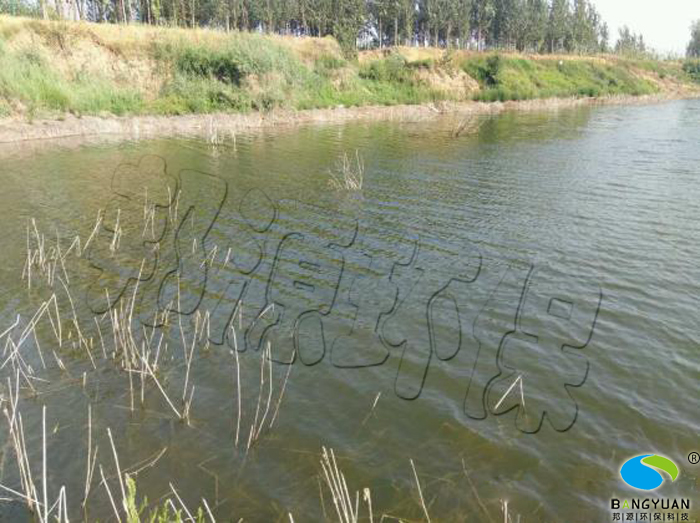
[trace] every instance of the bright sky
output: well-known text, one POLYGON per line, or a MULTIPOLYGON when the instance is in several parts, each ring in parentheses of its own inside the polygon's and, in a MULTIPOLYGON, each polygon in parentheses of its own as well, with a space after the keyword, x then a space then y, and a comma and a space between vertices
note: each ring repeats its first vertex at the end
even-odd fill
POLYGON ((690 38, 690 25, 693 20, 700 19, 700 0, 666 0, 662 2, 645 0, 592 0, 605 21, 610 25, 611 45, 617 40, 618 29, 626 24, 636 33, 642 33, 647 45, 661 52, 673 52, 684 54, 690 38))

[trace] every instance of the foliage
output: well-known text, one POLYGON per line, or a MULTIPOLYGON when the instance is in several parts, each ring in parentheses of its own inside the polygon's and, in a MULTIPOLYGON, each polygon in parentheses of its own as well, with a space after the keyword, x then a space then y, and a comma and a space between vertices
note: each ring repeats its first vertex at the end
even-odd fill
MULTIPOLYGON (((152 509, 148 510, 148 501, 144 498, 140 505, 137 500, 137 492, 136 483, 132 477, 126 475, 126 485, 127 489, 125 502, 128 515, 126 523, 184 523, 192 520, 183 517, 182 511, 174 508, 170 503, 166 502, 152 509)), ((204 510, 200 507, 195 515, 194 513, 195 523, 205 523, 206 520, 204 510)))
POLYGON ((633 95, 650 94, 657 91, 658 87, 632 73, 629 64, 622 62, 611 64, 588 59, 565 60, 545 59, 531 59, 494 55, 487 57, 467 58, 462 64, 464 70, 475 77, 482 86, 482 90, 476 94, 475 98, 480 101, 501 101, 559 97, 593 97, 615 95, 633 95))
POLYGON ((401 54, 394 53, 384 59, 375 60, 363 65, 360 70, 360 77, 380 82, 412 83, 412 76, 407 66, 407 61, 401 54))
POLYGON ((408 104, 477 98, 486 101, 578 96, 632 95, 656 92, 657 84, 644 78, 669 78, 681 83, 699 75, 693 61, 682 68, 680 62, 654 60, 646 56, 601 59, 529 57, 497 52, 481 53, 427 50, 419 53, 403 48, 363 56, 359 61, 344 58, 336 43, 328 39, 297 39, 246 33, 221 34, 213 31, 136 27, 118 29, 111 26, 0 18, 0 115, 54 116, 58 114, 194 114, 323 108, 327 107, 408 104), (477 81, 480 90, 476 93, 466 74, 477 81))
POLYGON ((686 60, 683 65, 683 70, 695 81, 700 83, 700 59, 695 59, 693 60, 686 60))
POLYGON ((58 0, 31 0, 0 0, 0 12, 61 19, 82 19, 90 21, 118 23, 133 22, 163 26, 207 27, 231 30, 313 36, 334 36, 348 59, 356 56, 358 40, 362 46, 410 45, 430 44, 435 47, 514 50, 540 52, 596 52, 607 49, 609 36, 607 27, 591 0, 212 0, 202 2, 182 2, 178 0, 86 0, 68 3, 58 0))
POLYGON ((487 55, 476 57, 471 57, 463 61, 461 65, 465 72, 477 80, 482 87, 491 87, 496 86, 499 82, 499 73, 501 69, 502 60, 500 55, 497 54, 493 55, 487 55))
POLYGON ((142 95, 135 89, 128 86, 119 86, 105 78, 86 74, 77 74, 72 78, 66 78, 57 72, 49 60, 39 51, 30 49, 16 51, 6 50, 0 54, 0 98, 11 100, 25 108, 27 114, 34 115, 39 109, 60 112, 70 112, 78 115, 105 112, 117 115, 139 112, 143 106, 142 95))
POLYGON ((691 29, 691 40, 688 45, 687 50, 687 56, 690 58, 700 58, 700 20, 697 20, 692 24, 691 29))
POLYGON ((615 49, 616 53, 628 55, 642 55, 648 51, 642 35, 631 32, 628 26, 623 26, 619 31, 619 37, 615 49))

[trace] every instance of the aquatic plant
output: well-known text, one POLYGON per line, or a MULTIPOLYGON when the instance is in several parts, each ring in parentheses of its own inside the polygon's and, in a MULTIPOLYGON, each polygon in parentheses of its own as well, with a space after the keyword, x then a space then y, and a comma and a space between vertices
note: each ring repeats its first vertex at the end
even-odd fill
POLYGON ((329 185, 337 190, 358 191, 362 190, 364 179, 364 163, 358 150, 355 151, 355 161, 352 162, 346 152, 341 156, 336 163, 335 170, 330 171, 330 176, 329 185))

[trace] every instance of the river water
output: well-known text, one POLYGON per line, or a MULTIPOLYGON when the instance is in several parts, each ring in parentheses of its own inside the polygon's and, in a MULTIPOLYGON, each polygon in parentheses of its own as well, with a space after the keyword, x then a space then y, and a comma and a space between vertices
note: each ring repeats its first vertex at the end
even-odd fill
MULTIPOLYGON (((353 500, 358 491, 361 520, 370 521, 363 488, 370 491, 374 521, 385 515, 409 521, 424 519, 416 477, 432 521, 502 521, 503 500, 515 521, 609 521, 611 498, 697 498, 699 468, 686 457, 700 448, 697 402, 699 319, 700 101, 677 101, 659 105, 586 108, 410 123, 358 123, 277 130, 229 138, 218 144, 183 138, 69 146, 59 141, 44 147, 1 151, 0 333, 20 322, 2 337, 4 398, 20 375, 20 406, 29 458, 41 497, 42 407, 46 406, 48 499, 53 501, 64 485, 73 520, 115 518, 97 466, 84 513, 89 407, 93 449, 118 504, 120 488, 107 428, 111 429, 121 468, 135 476, 139 497, 161 503, 175 489, 192 510, 205 499, 221 521, 306 521, 337 520, 321 464, 322 448, 333 449, 353 500), (621 481, 619 467, 632 456, 658 453, 676 462, 681 475, 653 493, 641 493, 621 481), (126 357, 114 328, 114 315, 127 317, 137 354, 126 357), (344 157, 349 170, 364 172, 361 189, 336 188, 344 157), (54 300, 12 357, 33 314, 54 295, 54 300), (156 368, 152 377, 143 361, 156 368)), ((21 491, 15 455, 3 420, 1 484, 21 491)), ((21 501, 0 503, 0 520, 30 520, 21 501)))

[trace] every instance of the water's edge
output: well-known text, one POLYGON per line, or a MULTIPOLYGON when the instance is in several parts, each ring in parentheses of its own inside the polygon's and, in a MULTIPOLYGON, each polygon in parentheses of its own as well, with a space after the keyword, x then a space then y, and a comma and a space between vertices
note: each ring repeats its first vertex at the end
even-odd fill
POLYGON ((136 116, 122 117, 76 116, 68 115, 59 119, 45 119, 29 121, 18 118, 0 118, 0 144, 69 138, 112 137, 119 139, 133 139, 172 136, 202 136, 212 143, 234 138, 237 132, 259 130, 307 124, 341 123, 347 121, 421 121, 447 115, 462 117, 487 114, 496 114, 506 111, 531 111, 554 110, 579 106, 634 104, 651 104, 674 100, 700 98, 700 90, 693 92, 672 92, 640 96, 622 96, 591 98, 556 98, 502 102, 442 102, 420 105, 344 107, 298 111, 278 110, 266 113, 232 114, 225 113, 176 116, 136 116))

